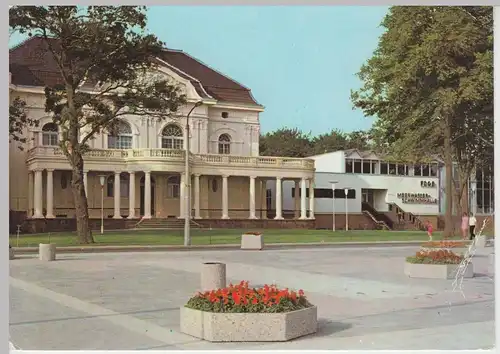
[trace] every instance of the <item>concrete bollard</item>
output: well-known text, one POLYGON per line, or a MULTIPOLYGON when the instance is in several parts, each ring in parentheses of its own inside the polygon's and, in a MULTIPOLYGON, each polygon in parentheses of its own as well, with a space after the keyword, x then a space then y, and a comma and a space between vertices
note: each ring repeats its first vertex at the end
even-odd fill
POLYGON ((15 257, 14 251, 12 247, 9 247, 9 260, 13 260, 15 257))
POLYGON ((54 244, 39 244, 39 260, 44 261, 54 261, 56 258, 56 245, 54 244))
POLYGON ((201 277, 201 291, 209 291, 227 287, 226 286, 226 264, 218 262, 208 262, 202 264, 201 277))

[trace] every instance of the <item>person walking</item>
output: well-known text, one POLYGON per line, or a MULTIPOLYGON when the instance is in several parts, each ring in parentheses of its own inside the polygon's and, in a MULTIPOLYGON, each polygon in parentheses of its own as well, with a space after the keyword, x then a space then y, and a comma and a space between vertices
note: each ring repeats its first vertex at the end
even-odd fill
POLYGON ((462 235, 462 239, 465 240, 467 239, 467 235, 469 230, 469 217, 467 213, 465 212, 464 211, 461 221, 461 227, 462 235))
POLYGON ((432 241, 433 239, 432 235, 433 233, 433 228, 432 223, 428 220, 427 219, 425 227, 427 232, 428 238, 429 236, 429 241, 432 241))
POLYGON ((473 239, 475 236, 475 230, 477 221, 475 217, 471 212, 470 215, 468 222, 469 226, 470 240, 474 240, 473 239))

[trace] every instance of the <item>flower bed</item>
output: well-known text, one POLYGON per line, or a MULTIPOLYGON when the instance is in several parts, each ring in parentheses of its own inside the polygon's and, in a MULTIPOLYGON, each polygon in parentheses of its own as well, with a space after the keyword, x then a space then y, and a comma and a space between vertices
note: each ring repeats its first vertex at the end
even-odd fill
MULTIPOLYGON (((407 276, 414 278, 450 279, 454 277, 461 262, 464 260, 464 256, 460 255, 448 250, 440 249, 436 250, 424 249, 417 252, 415 256, 407 257, 404 271, 407 276)), ((469 264, 464 275, 465 278, 470 278, 474 276, 472 263, 469 264)))
POLYGON ((470 244, 470 242, 464 241, 456 241, 444 240, 442 241, 432 241, 424 243, 421 246, 425 248, 442 248, 446 249, 459 248, 467 248, 470 244))
POLYGON ((288 289, 280 289, 273 285, 267 285, 258 289, 250 288, 247 282, 242 281, 239 285, 230 285, 226 288, 195 294, 181 310, 181 332, 210 341, 285 341, 317 332, 317 308, 309 303, 302 290, 295 292, 288 289))
POLYGON ((431 250, 433 251, 441 249, 450 251, 456 254, 465 254, 469 248, 470 242, 464 241, 454 241, 444 240, 442 241, 427 242, 421 245, 422 251, 427 251, 431 250))
POLYGON ((264 247, 264 243, 263 234, 259 232, 247 232, 243 234, 242 235, 241 240, 241 244, 240 248, 242 249, 253 250, 262 250, 264 247))

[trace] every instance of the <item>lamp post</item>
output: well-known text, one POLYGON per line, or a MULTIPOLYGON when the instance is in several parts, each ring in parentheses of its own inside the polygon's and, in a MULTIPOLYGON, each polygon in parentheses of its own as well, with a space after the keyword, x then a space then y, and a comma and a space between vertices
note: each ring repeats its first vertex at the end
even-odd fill
POLYGON ((100 230, 102 235, 104 231, 104 187, 106 180, 107 175, 99 175, 99 179, 101 188, 101 227, 100 230))
POLYGON ((346 188, 344 189, 345 197, 345 212, 346 226, 345 228, 347 232, 349 230, 348 223, 348 200, 347 198, 349 190, 350 189, 346 188))
POLYGON ((190 200, 191 202, 190 191, 191 182, 190 169, 189 159, 190 147, 190 141, 189 137, 190 133, 189 120, 190 116, 194 109, 202 105, 204 103, 201 101, 197 101, 188 113, 186 117, 186 123, 185 130, 186 134, 185 151, 185 209, 184 239, 184 246, 191 246, 190 229, 191 209, 190 200))
POLYGON ((336 231, 336 227, 335 210, 335 188, 338 181, 330 181, 332 190, 332 231, 334 232, 336 231))

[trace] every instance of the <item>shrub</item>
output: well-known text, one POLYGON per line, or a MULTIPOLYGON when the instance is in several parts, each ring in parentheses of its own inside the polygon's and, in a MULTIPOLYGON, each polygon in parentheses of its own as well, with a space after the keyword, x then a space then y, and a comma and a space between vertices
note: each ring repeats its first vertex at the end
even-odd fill
POLYGON ((251 235, 260 236, 263 234, 260 232, 246 232, 243 234, 247 235, 251 235))
POLYGON ((465 258, 462 256, 454 253, 448 250, 438 249, 440 250, 421 250, 417 252, 415 256, 407 257, 406 261, 410 263, 421 264, 459 264, 465 258))
POLYGON ((422 247, 427 248, 445 248, 449 249, 454 248, 465 248, 469 246, 468 242, 459 241, 461 242, 442 240, 444 241, 425 242, 427 243, 422 244, 422 247))
POLYGON ((243 281, 238 285, 230 285, 226 288, 198 293, 188 301, 185 307, 208 312, 251 313, 281 313, 294 311, 312 306, 307 300, 302 289, 297 292, 286 289, 279 289, 274 285, 266 285, 261 288, 249 288, 248 281, 243 281))

